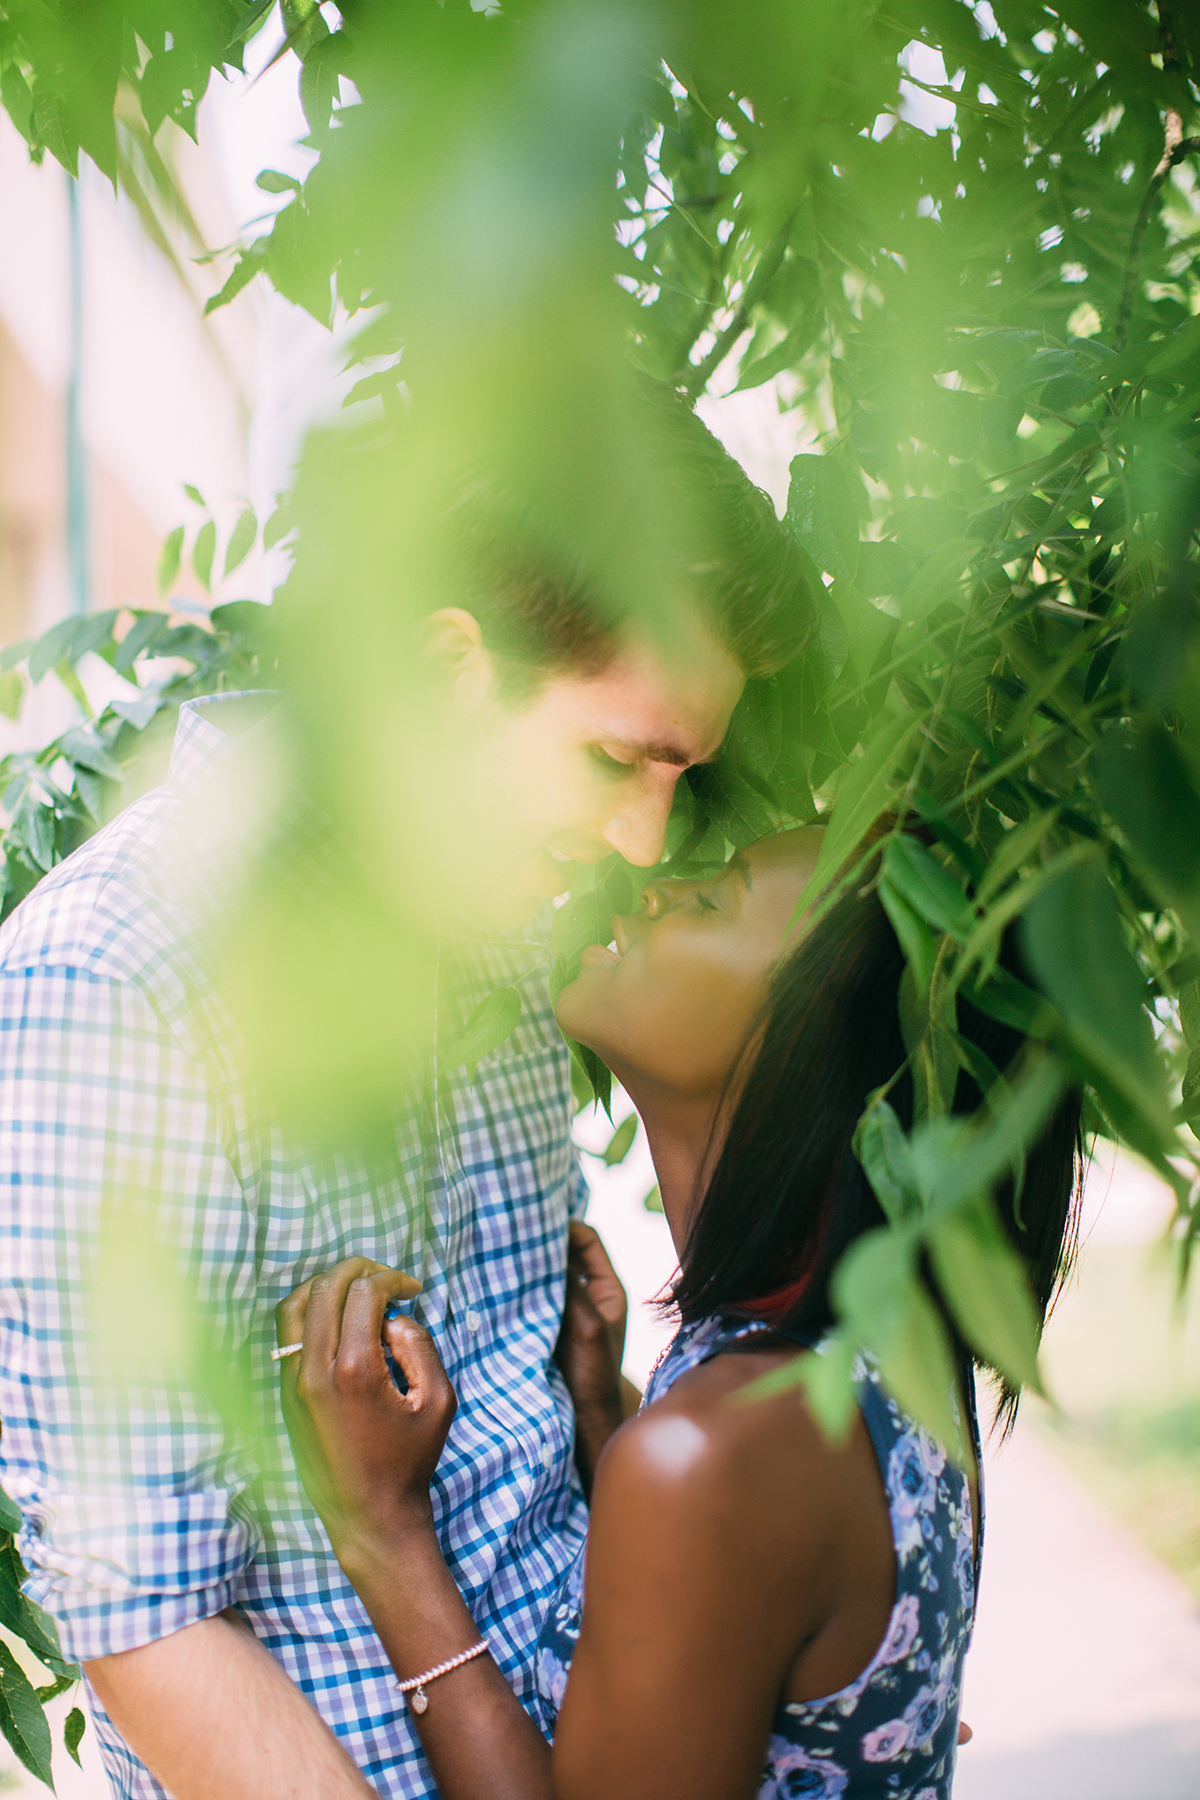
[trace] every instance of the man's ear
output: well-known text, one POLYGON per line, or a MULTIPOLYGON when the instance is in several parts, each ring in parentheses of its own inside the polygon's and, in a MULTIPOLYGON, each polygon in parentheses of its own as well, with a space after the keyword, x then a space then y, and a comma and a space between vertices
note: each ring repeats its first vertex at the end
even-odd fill
POLYGON ((435 686, 450 711, 464 715, 474 711, 492 690, 494 676, 492 659, 484 644, 480 627, 474 615, 462 608, 450 607, 437 610, 426 617, 423 628, 423 655, 435 686))

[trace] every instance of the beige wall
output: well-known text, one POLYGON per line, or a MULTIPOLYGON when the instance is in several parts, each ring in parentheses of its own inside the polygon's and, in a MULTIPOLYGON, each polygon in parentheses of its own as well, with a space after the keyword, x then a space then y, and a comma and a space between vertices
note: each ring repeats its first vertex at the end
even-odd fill
MULTIPOLYGON (((0 645, 35 635, 61 612, 66 595, 65 516, 66 415, 63 397, 49 392, 35 374, 9 330, 0 321, 0 645)), ((157 605, 156 570, 163 534, 102 460, 90 453, 87 469, 91 604, 94 611, 122 605, 157 605)), ((182 581, 175 590, 200 598, 198 584, 182 581)))

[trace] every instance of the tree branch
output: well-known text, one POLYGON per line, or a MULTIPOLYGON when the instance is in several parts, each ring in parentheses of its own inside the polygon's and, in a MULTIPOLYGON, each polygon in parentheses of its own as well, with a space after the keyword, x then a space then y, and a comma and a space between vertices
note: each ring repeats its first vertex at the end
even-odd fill
POLYGON ((1126 260, 1121 299, 1113 341, 1113 349, 1119 354, 1126 347, 1136 293, 1142 243, 1156 198, 1171 169, 1191 154, 1200 153, 1200 137, 1183 138, 1181 115, 1172 108, 1166 115, 1164 150, 1141 202, 1131 236, 1126 260))
POLYGON ((752 313, 767 285, 777 272, 784 259, 792 223, 790 216, 783 228, 762 254, 756 268, 746 285, 742 299, 731 321, 718 335, 712 348, 699 364, 693 365, 683 372, 687 379, 681 383, 690 401, 703 392, 708 380, 741 334, 746 330, 752 313))

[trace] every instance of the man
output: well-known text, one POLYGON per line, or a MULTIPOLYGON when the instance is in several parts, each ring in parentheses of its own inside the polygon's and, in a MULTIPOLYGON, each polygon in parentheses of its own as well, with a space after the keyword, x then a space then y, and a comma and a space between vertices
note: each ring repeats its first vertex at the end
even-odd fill
MULTIPOLYGON (((307 1153, 260 1113, 241 1081, 236 1025, 219 990, 203 921, 225 874, 220 830, 202 857, 181 858, 214 770, 239 768, 259 728, 244 696, 183 707, 168 782, 123 813, 41 884, 0 934, 0 1406, 4 1485, 23 1508, 31 1592, 57 1620, 66 1653, 83 1661, 107 1771, 127 1800, 286 1800, 436 1792, 384 1654, 291 1469, 275 1405, 272 1308, 299 1280, 354 1253, 409 1270, 423 1282, 417 1314, 434 1334, 461 1401, 438 1477, 438 1520, 445 1551, 479 1627, 522 1698, 543 1609, 580 1541, 585 1509, 572 1463, 571 1407, 552 1360, 562 1305, 568 1216, 582 1207, 583 1183, 570 1143, 568 1061, 546 999, 542 932, 459 934, 442 979, 451 1026, 498 984, 521 982, 526 1005, 516 1034, 476 1072, 414 1082, 398 1099, 393 1148, 361 1155, 307 1153), (111 1404, 89 1332, 89 1284, 114 1202, 141 1202, 148 1235, 166 1240, 219 1337, 248 1367, 280 1455, 251 1470, 206 1395, 164 1377, 111 1404)), ((453 741, 482 801, 464 825, 491 919, 521 920, 569 882, 571 865, 618 851, 636 866, 658 862, 679 774, 716 753, 746 677, 777 666, 802 643, 812 612, 801 561, 766 506, 714 447, 726 493, 736 490, 738 558, 689 571, 666 638, 632 622, 604 626, 583 584, 536 567, 517 549, 477 554, 478 590, 427 620, 426 653, 453 741)))

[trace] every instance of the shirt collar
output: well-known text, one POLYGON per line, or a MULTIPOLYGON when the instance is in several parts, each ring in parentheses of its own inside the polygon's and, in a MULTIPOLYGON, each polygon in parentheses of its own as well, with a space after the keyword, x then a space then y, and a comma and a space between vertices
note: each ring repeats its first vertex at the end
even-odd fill
POLYGON ((256 700, 260 705, 253 717, 262 717, 281 696, 271 690, 244 690, 234 693, 206 696, 186 702, 180 707, 170 763, 168 780, 173 789, 182 790, 192 787, 207 773, 224 764, 235 751, 239 738, 247 727, 246 702, 256 700))

